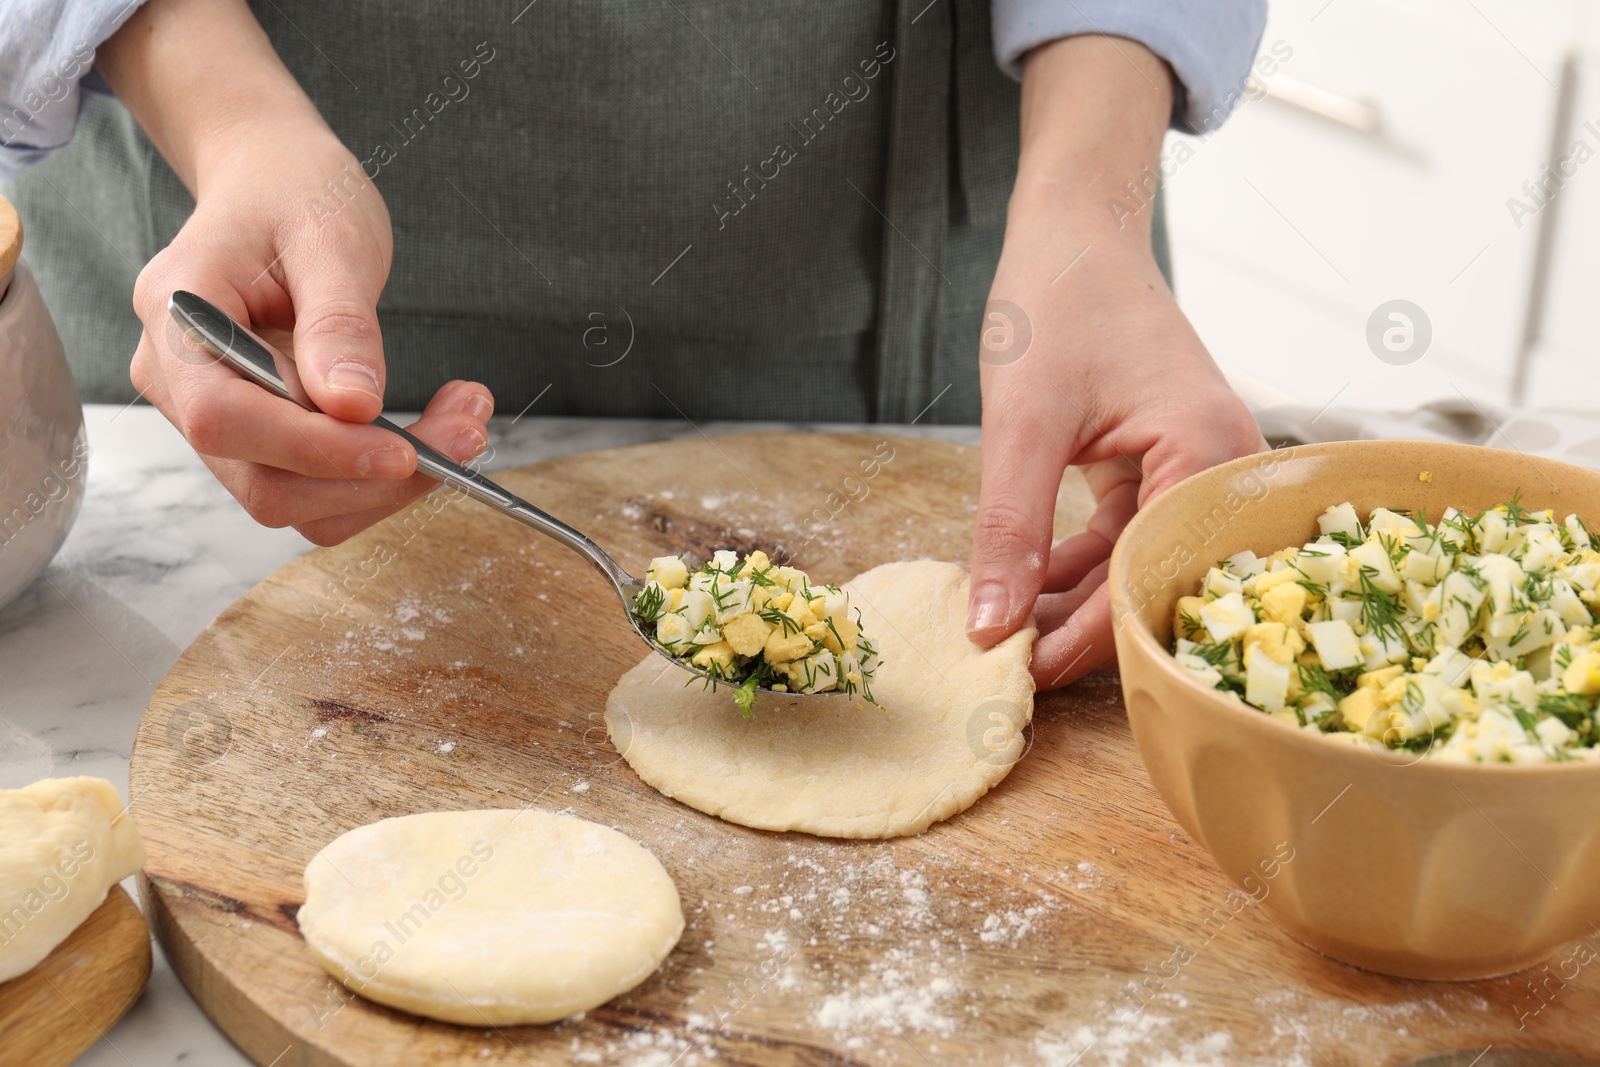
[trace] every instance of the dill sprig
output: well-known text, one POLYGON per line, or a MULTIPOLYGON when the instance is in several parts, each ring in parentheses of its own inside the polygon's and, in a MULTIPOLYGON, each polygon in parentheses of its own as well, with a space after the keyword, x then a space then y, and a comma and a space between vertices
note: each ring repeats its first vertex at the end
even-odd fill
POLYGON ((1533 715, 1515 701, 1506 701, 1508 706, 1530 740, 1535 744, 1542 745, 1543 741, 1536 729, 1537 723, 1533 715))
POLYGON ((1507 513, 1508 525, 1512 527, 1531 524, 1536 521, 1533 516, 1522 504, 1522 495, 1519 487, 1513 493, 1512 497, 1502 505, 1507 513))
POLYGON ((759 669, 743 681, 735 690, 733 698, 743 717, 752 718, 752 710, 756 697, 756 690, 761 684, 761 673, 759 669))
POLYGON ((1597 697, 1593 695, 1564 693, 1542 694, 1538 697, 1537 710, 1540 715, 1548 715, 1556 717, 1571 729, 1578 730, 1595 714, 1597 697))
POLYGON ((1361 618, 1369 634, 1386 641, 1391 636, 1396 640, 1403 640, 1404 636, 1401 626, 1403 612, 1397 595, 1388 593, 1376 587, 1372 579, 1378 572, 1374 567, 1362 566, 1359 572, 1360 596, 1362 604, 1361 618))
POLYGON ((1309 692, 1322 692, 1337 703, 1345 694, 1340 693, 1326 670, 1321 665, 1300 663, 1297 667, 1301 688, 1309 692))
POLYGON ((1229 664, 1234 658, 1234 646, 1229 642, 1208 643, 1198 644, 1190 651, 1212 666, 1219 668, 1229 664))
POLYGON ((763 608, 758 613, 759 617, 771 625, 782 630, 782 636, 800 632, 800 627, 797 621, 786 613, 774 608, 763 608))
POLYGON ((656 622, 664 612, 666 592, 659 584, 650 583, 635 598, 633 604, 634 613, 647 622, 656 622))

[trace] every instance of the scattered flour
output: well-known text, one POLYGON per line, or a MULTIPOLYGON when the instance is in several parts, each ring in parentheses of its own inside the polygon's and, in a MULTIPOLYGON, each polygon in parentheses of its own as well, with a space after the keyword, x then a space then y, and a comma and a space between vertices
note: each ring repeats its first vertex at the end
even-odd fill
POLYGON ((1004 944, 1015 947, 1032 931, 1035 918, 1046 910, 1040 906, 1029 906, 1018 911, 1010 910, 1003 913, 991 913, 986 916, 978 933, 979 940, 987 944, 1004 944))
POLYGON ((718 1053, 710 1040, 692 1027, 687 1035, 680 1035, 664 1028, 636 1030, 619 1039, 589 1044, 574 1036, 569 1046, 570 1062, 579 1065, 604 1064, 616 1067, 690 1067, 716 1061, 718 1053))
POLYGON ((956 1031, 956 1021, 940 1011, 940 1004, 954 992, 954 984, 948 979, 941 976, 916 984, 905 973, 894 967, 874 968, 878 973, 862 983, 852 992, 827 996, 812 1015, 816 1024, 836 1032, 880 1028, 896 1032, 907 1030, 949 1037, 956 1031))
MULTIPOLYGON (((1196 1041, 1173 1042, 1168 1030, 1172 1022, 1170 1017, 1141 1013, 1130 1019, 1093 1026, 1079 1025, 1070 1036, 1038 1037, 1033 1044, 1041 1067, 1190 1067, 1226 1067, 1234 1061, 1227 1056, 1235 1040, 1230 1032, 1217 1030, 1196 1041)), ((1289 1067, 1288 1060, 1282 1060, 1283 1067, 1289 1067)))

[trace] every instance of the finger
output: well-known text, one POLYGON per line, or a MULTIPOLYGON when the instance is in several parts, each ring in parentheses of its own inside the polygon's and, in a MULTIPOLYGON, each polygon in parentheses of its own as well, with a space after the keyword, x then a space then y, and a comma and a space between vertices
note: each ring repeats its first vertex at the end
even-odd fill
POLYGON ((130 364, 129 375, 131 383, 138 394, 172 421, 169 405, 170 401, 159 367, 159 357, 147 331, 142 333, 130 364))
MULTIPOLYGON (((204 455, 249 462, 314 479, 389 480, 410 478, 416 471, 416 454, 410 443, 379 427, 351 425, 305 409, 270 393, 224 368, 224 377, 198 385, 186 376, 180 386, 194 397, 181 405, 174 420, 194 448, 204 455)), ((487 388, 474 382, 454 381, 439 389, 429 406, 428 413, 460 412, 483 427, 494 407, 487 388)), ((277 490, 263 487, 273 497, 277 490)))
POLYGON ((1059 592, 1071 589, 1081 584, 1089 572, 1107 560, 1117 539, 1138 508, 1139 471, 1119 458, 1111 469, 1123 477, 1101 495, 1096 509, 1083 532, 1064 539, 1053 547, 1043 589, 1049 592, 1059 592))
MULTIPOLYGON (((412 482, 421 483, 422 489, 409 499, 393 505, 386 504, 360 512, 333 516, 296 524, 296 529, 314 543, 321 545, 337 544, 375 524, 411 506, 413 501, 439 488, 440 483, 419 474, 412 482)), ((474 445, 464 447, 460 442, 443 450, 459 463, 464 463, 481 453, 487 439, 474 445)))
POLYGON ((252 462, 201 455, 201 459, 253 520, 266 527, 279 528, 295 526, 328 515, 340 515, 374 506, 400 507, 436 486, 436 482, 421 475, 399 480, 365 481, 313 478, 252 462))
POLYGON ((309 411, 224 368, 222 378, 185 373, 173 386, 179 428, 197 451, 212 457, 256 463, 312 478, 351 480, 409 478, 415 471, 415 452, 407 442, 386 430, 374 426, 344 422, 322 413, 309 411))
POLYGON ((1063 625, 1036 641, 1030 668, 1039 691, 1060 687, 1096 670, 1111 666, 1115 661, 1110 602, 1106 586, 1101 583, 1063 625))
POLYGON ((349 248, 337 242, 337 235, 286 251, 284 266, 287 287, 295 308, 294 353, 297 373, 308 394, 322 411, 347 422, 367 423, 382 412, 386 370, 375 303, 384 278, 372 278, 371 257, 363 255, 359 241, 349 248))
POLYGON ((1064 624, 1106 579, 1110 562, 1106 560, 1089 570, 1081 582, 1071 589, 1061 592, 1042 594, 1035 603, 1034 613, 1040 635, 1054 631, 1064 624))
POLYGON ((449 412, 461 412, 469 415, 481 424, 486 424, 495 409, 491 391, 480 383, 463 380, 452 380, 439 388, 423 412, 424 416, 449 412))
MULTIPOLYGON (((438 482, 422 473, 398 480, 360 480, 312 477, 256 463, 205 456, 219 478, 258 523, 272 527, 296 526, 370 512, 387 515, 435 488, 438 482)), ((465 462, 482 453, 488 436, 481 422, 463 411, 432 411, 408 428, 408 432, 459 462, 465 462)), ((325 543, 336 543, 376 520, 345 525, 343 535, 325 543)))
POLYGON ((974 530, 971 588, 967 626, 968 638, 982 646, 989 647, 1015 631, 1027 617, 1044 580, 1053 531, 1055 506, 1068 456, 1068 443, 1076 432, 1067 415, 1046 409, 1027 414, 1028 407, 995 402, 986 392, 983 421, 981 489, 974 530))
POLYGON ((422 490, 409 499, 397 505, 386 505, 353 514, 340 515, 295 525, 295 530, 314 544, 325 547, 339 544, 377 524, 409 509, 417 508, 432 509, 437 502, 423 499, 435 492, 449 492, 441 484, 430 479, 422 490))

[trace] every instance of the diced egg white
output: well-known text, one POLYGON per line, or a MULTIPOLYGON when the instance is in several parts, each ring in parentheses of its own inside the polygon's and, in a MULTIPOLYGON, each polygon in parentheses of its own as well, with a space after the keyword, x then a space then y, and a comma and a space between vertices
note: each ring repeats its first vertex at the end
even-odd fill
POLYGON ((1246 549, 1232 555, 1226 561, 1229 569, 1235 574, 1242 578, 1253 577, 1265 569, 1265 564, 1253 551, 1246 549))
POLYGON ((1246 684, 1245 700, 1270 712, 1280 711, 1285 707, 1291 671, 1290 665, 1279 663, 1270 657, 1258 646, 1250 646, 1245 650, 1246 684))
POLYGON ((1353 505, 1345 502, 1327 509, 1317 520, 1320 532, 1324 535, 1340 533, 1352 538, 1362 537, 1360 523, 1353 505))
POLYGON ((1375 588, 1388 593, 1398 593, 1401 589, 1401 580, 1395 570, 1389 552, 1384 545, 1376 541, 1367 541, 1349 552, 1349 556, 1361 570, 1375 588))
POLYGON ((1348 622, 1336 619, 1326 622, 1308 624, 1307 629, 1310 641, 1324 667, 1329 670, 1340 671, 1355 667, 1363 663, 1363 655, 1356 635, 1348 622))
POLYGON ((1340 564, 1346 554, 1346 549, 1335 541, 1306 544, 1296 556, 1296 566, 1308 581, 1325 587, 1331 585, 1338 577, 1340 564))
POLYGON ((1215 642, 1228 641, 1242 633, 1257 621, 1253 612, 1240 593, 1234 592, 1223 597, 1210 601, 1200 611, 1201 622, 1215 642))

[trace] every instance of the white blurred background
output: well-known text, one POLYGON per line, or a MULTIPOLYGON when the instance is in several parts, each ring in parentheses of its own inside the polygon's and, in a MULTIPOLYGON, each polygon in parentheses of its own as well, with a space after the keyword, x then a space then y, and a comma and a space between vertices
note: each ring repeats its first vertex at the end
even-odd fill
POLYGON ((1402 410, 1433 401, 1593 411, 1600 392, 1600 3, 1578 0, 1273 0, 1252 91, 1226 125, 1210 137, 1169 135, 1163 164, 1178 298, 1238 390, 1257 404, 1402 410))

